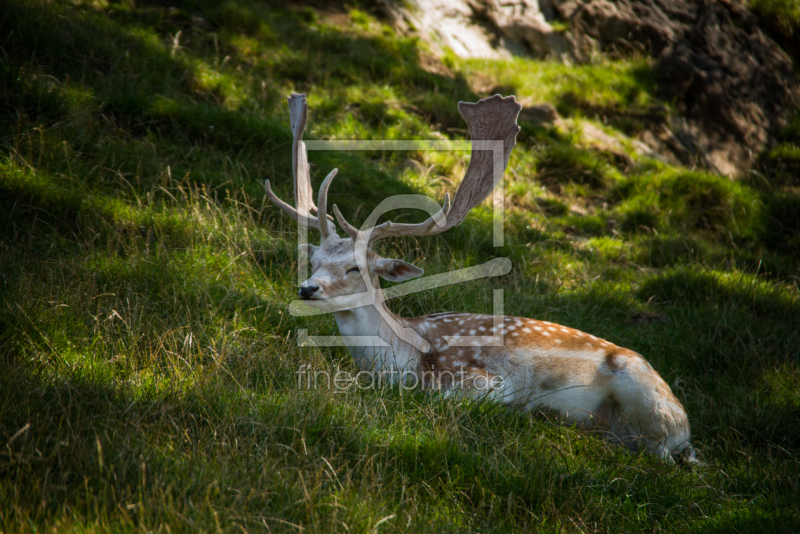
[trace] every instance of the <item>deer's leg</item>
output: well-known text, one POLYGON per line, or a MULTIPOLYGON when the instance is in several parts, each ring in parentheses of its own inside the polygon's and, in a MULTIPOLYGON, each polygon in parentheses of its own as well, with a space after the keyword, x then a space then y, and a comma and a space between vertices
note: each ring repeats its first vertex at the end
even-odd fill
POLYGON ((600 433, 604 439, 618 445, 622 445, 632 452, 638 451, 639 446, 640 436, 628 423, 628 418, 626 413, 621 410, 619 406, 612 397, 607 397, 592 411, 584 423, 585 428, 591 431, 600 433))

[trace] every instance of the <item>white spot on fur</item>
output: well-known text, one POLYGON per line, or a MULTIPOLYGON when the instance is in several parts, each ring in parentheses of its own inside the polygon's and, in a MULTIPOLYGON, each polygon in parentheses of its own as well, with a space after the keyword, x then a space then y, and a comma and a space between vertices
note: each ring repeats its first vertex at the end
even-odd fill
POLYGON ((550 336, 550 333, 546 331, 542 332, 543 334, 544 335, 546 336, 550 336))
POLYGON ((525 333, 531 333, 531 329, 527 328, 523 328, 522 331, 525 333))
POLYGON ((535 326, 534 329, 538 331, 542 331, 543 329, 543 328, 539 326, 535 326))
POLYGON ((475 331, 474 329, 469 331, 470 336, 474 336, 476 333, 476 329, 475 331))

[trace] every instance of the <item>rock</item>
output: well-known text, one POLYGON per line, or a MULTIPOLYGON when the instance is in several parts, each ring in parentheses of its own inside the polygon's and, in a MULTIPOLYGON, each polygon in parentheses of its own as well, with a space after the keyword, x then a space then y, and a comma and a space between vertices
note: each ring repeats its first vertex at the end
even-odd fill
MULTIPOLYGON (((531 55, 535 57, 564 56, 571 48, 569 40, 550 26, 538 0, 416 0, 404 2, 388 0, 377 0, 383 16, 401 33, 416 32, 438 51, 449 48, 458 56, 464 58, 507 58, 513 55, 531 55)), ((552 18, 553 10, 551 0, 543 0, 545 10, 552 18)))
POLYGON ((786 111, 800 104, 800 85, 787 55, 758 29, 753 15, 741 6, 725 1, 695 0, 555 0, 555 10, 570 19, 577 44, 573 50, 578 59, 588 60, 595 48, 604 51, 620 43, 640 45, 654 57, 661 97, 677 103, 678 110, 685 119, 675 134, 684 141, 682 149, 671 143, 670 150, 682 161, 688 160, 684 150, 693 154, 692 159, 722 174, 735 175, 747 170, 753 162, 754 155, 766 148, 788 119, 786 111))
POLYGON ((551 127, 556 126, 565 130, 579 133, 579 144, 584 147, 609 153, 629 165, 633 163, 625 148, 622 139, 629 144, 637 154, 666 161, 645 143, 620 135, 619 138, 612 136, 590 122, 586 121, 577 121, 573 119, 562 119, 553 105, 545 103, 545 104, 530 105, 523 103, 523 108, 519 115, 519 120, 539 126, 551 127))
MULTIPOLYGON (((617 161, 629 166, 635 163, 629 154, 629 148, 638 155, 658 160, 663 162, 680 164, 667 149, 668 158, 662 152, 639 140, 630 138, 620 133, 610 134, 594 124, 588 121, 577 119, 560 119, 555 120, 555 126, 567 132, 578 135, 576 143, 580 147, 605 153, 614 157, 617 161)), ((663 149, 663 144, 657 147, 663 149)))
POLYGON ((556 109, 553 105, 545 103, 545 104, 532 105, 528 106, 524 104, 519 116, 519 120, 528 122, 535 125, 541 125, 548 126, 556 124, 560 118, 556 109))
POLYGON ((657 55, 685 30, 684 14, 689 10, 688 4, 682 0, 621 0, 613 2, 606 0, 567 0, 562 3, 556 0, 555 9, 570 20, 573 32, 585 42, 595 43, 602 51, 619 42, 629 43, 633 42, 645 44, 652 55, 657 55))
POLYGON ((642 131, 638 136, 638 140, 646 146, 653 152, 660 155, 663 160, 669 164, 690 166, 699 164, 696 157, 665 124, 660 123, 642 131))
POLYGON ((427 38, 435 51, 448 47, 461 57, 503 58, 521 54, 588 62, 598 53, 634 49, 650 54, 659 79, 659 93, 667 101, 675 102, 681 117, 648 128, 639 138, 643 143, 662 154, 667 161, 678 161, 688 165, 698 164, 730 176, 748 170, 756 155, 774 142, 775 136, 788 120, 787 111, 800 104, 800 84, 789 57, 759 29, 754 15, 741 5, 725 0, 404 0, 378 0, 387 18, 401 31, 416 32, 427 38), (569 21, 569 30, 556 32, 549 22, 557 15, 569 21))
POLYGON ((661 91, 665 97, 675 99, 682 115, 689 118, 689 129, 705 148, 711 165, 727 175, 749 168, 753 161, 753 154, 763 151, 788 120, 788 111, 800 103, 797 77, 787 56, 759 30, 748 32, 737 23, 729 6, 701 1, 694 22, 683 37, 665 48, 658 57, 661 91))
POLYGON ((508 44, 500 42, 498 36, 483 24, 479 24, 474 21, 474 12, 467 0, 416 0, 412 3, 387 0, 379 0, 379 6, 383 15, 402 33, 416 33, 426 41, 434 51, 442 53, 447 47, 458 56, 464 58, 481 58, 494 59, 511 57, 508 44))
POLYGON ((555 31, 547 21, 537 0, 518 0, 509 2, 508 0, 470 0, 470 5, 476 15, 488 21, 493 29, 498 32, 509 42, 527 46, 527 52, 535 57, 543 58, 549 56, 560 58, 564 57, 572 47, 570 42, 566 39, 563 34, 555 31))

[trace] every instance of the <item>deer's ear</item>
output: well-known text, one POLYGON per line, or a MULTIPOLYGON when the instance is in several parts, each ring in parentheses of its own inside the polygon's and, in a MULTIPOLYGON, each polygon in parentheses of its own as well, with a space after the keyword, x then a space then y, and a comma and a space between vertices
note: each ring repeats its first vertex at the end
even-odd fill
POLYGON ((399 282, 408 280, 414 278, 423 274, 423 270, 411 264, 401 260, 381 258, 377 260, 373 269, 375 273, 386 280, 394 282, 399 282))
POLYGON ((311 258, 314 254, 320 247, 312 244, 303 244, 298 247, 299 252, 309 258, 311 258))

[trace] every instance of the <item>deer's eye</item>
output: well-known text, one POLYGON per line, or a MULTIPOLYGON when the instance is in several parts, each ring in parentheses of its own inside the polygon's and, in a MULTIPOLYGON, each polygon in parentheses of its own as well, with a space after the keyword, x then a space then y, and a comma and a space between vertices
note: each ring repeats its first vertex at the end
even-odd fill
POLYGON ((360 271, 358 267, 356 266, 351 268, 345 273, 347 274, 351 274, 349 273, 354 272, 359 273, 360 271))

